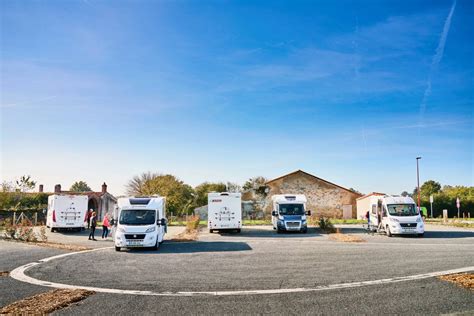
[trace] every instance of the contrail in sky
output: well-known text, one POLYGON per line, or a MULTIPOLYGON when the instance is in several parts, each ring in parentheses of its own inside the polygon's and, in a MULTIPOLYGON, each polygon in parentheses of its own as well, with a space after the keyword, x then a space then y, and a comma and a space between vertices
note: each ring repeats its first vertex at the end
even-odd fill
POLYGON ((422 126, 422 122, 426 108, 427 98, 431 95, 432 77, 433 73, 436 71, 439 64, 443 56, 445 46, 450 27, 451 22, 454 11, 456 5, 456 1, 454 1, 444 25, 436 51, 435 55, 433 57, 427 84, 420 107, 420 123, 422 126))

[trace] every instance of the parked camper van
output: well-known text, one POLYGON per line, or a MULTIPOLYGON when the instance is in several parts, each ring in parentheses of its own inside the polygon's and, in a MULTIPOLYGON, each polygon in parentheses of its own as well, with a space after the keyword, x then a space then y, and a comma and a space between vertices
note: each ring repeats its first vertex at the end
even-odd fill
POLYGON ((370 202, 369 219, 369 229, 373 231, 381 231, 386 233, 386 235, 390 237, 395 234, 415 234, 421 237, 424 235, 424 223, 412 197, 392 196, 386 195, 382 197, 378 196, 372 197, 370 202))
POLYGON ((208 224, 209 232, 212 233, 216 230, 220 231, 227 230, 234 230, 240 233, 242 225, 242 216, 241 193, 229 193, 225 192, 221 193, 216 193, 208 193, 208 224))
POLYGON ((84 195, 77 195, 56 194, 48 196, 48 208, 47 213, 46 226, 51 229, 51 232, 61 229, 83 229, 87 219, 86 217, 88 205, 88 196, 84 195))
POLYGON ((306 211, 306 203, 307 201, 305 195, 289 195, 273 195, 272 198, 273 207, 272 216, 272 220, 273 228, 279 233, 286 231, 299 231, 307 234, 307 220, 306 216, 310 216, 310 211, 306 211))
POLYGON ((118 208, 115 233, 114 238, 115 250, 119 252, 122 248, 141 247, 150 247, 154 249, 158 248, 159 244, 163 242, 165 234, 167 230, 166 209, 165 197, 133 197, 119 198, 117 205, 118 208))

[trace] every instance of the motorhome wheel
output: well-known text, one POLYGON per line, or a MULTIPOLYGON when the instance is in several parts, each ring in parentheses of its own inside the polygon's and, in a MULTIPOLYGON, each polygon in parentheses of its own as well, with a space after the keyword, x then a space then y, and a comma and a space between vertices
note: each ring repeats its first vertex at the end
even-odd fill
POLYGON ((392 237, 392 234, 388 225, 386 227, 386 233, 388 237, 392 237))

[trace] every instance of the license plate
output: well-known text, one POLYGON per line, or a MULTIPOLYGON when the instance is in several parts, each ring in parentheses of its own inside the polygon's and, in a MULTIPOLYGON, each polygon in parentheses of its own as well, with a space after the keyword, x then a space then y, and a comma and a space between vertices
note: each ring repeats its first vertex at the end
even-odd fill
POLYGON ((142 241, 127 241, 127 245, 130 246, 140 246, 142 245, 142 241))
POLYGON ((66 223, 66 225, 74 225, 74 223, 66 223))

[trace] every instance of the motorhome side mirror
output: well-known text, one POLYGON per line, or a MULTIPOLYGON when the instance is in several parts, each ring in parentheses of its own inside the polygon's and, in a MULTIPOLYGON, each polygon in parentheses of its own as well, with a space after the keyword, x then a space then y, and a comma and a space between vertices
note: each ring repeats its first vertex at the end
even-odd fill
POLYGON ((276 211, 272 211, 271 215, 272 213, 272 216, 277 216, 277 212, 276 211))
POLYGON ((164 226, 166 225, 166 219, 164 218, 162 218, 160 222, 161 225, 164 226))
POLYGON ((307 216, 311 216, 311 212, 309 209, 306 213, 307 216))

